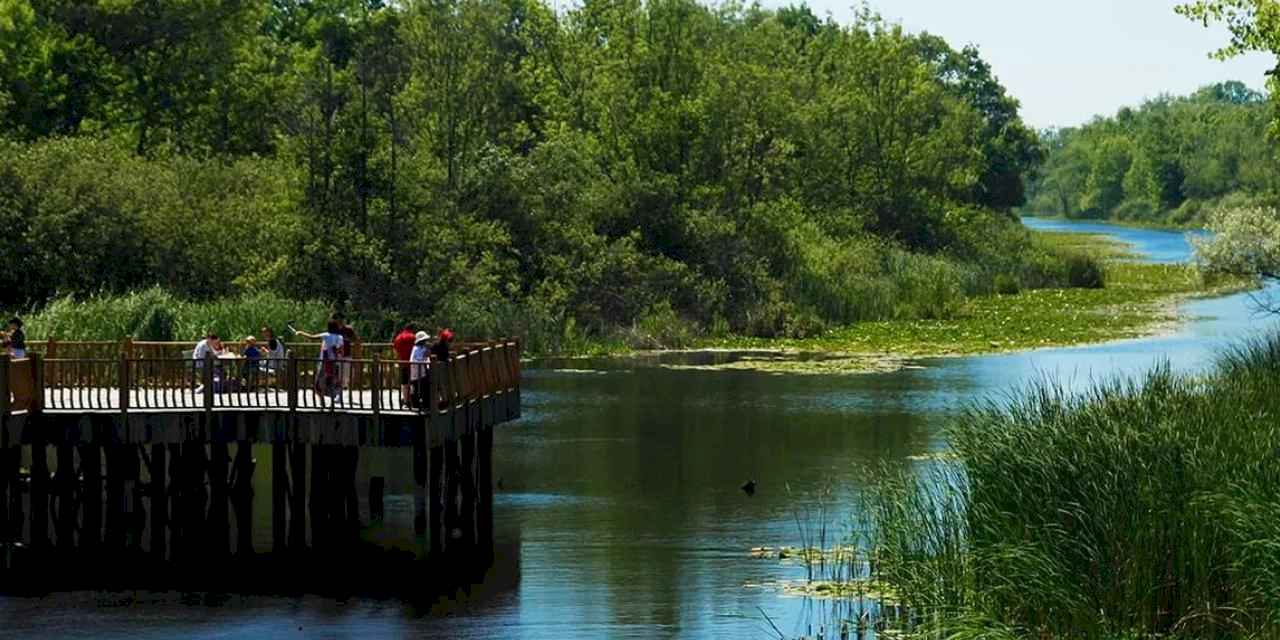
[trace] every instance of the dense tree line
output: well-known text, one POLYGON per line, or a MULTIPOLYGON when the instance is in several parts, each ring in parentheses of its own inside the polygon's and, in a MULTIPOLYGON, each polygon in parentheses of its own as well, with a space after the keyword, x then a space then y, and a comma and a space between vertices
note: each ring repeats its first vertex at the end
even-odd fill
POLYGON ((0 248, 0 305, 37 304, 52 297, 159 286, 186 297, 203 299, 262 290, 452 321, 478 332, 597 333, 656 319, 758 335, 801 334, 832 323, 910 315, 943 315, 957 297, 992 289, 997 278, 1019 287, 1062 283, 1062 263, 1033 244, 1009 212, 1024 202, 1024 176, 1043 158, 1039 142, 975 48, 954 49, 936 36, 906 33, 865 11, 849 26, 820 19, 803 5, 774 11, 732 4, 710 7, 688 0, 594 1, 559 12, 537 0, 169 0, 0 0, 0 222, 9 237, 0 248))
POLYGON ((1202 223, 1207 212, 1222 202, 1240 204, 1271 200, 1280 183, 1274 142, 1266 136, 1272 115, 1267 96, 1236 81, 1207 86, 1187 97, 1160 97, 1135 108, 1124 108, 1112 117, 1098 118, 1081 127, 1049 131, 1043 138, 1049 156, 1031 184, 1028 212, 1083 218, 1109 218, 1140 222, 1182 225, 1202 223))

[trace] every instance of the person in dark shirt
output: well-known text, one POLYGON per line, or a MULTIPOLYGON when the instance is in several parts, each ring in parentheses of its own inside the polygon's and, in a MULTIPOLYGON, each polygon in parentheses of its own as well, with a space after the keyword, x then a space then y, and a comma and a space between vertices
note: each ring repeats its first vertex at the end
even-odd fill
POLYGON ((454 336, 453 332, 447 328, 443 328, 439 331, 438 338, 431 348, 431 355, 437 360, 443 362, 450 362, 450 349, 454 336))
POLYGON ((7 340, 10 355, 14 358, 26 358, 25 333, 23 329, 24 323, 20 318, 15 317, 9 320, 9 330, 7 340))
POLYGON ((263 353, 254 336, 249 336, 244 339, 245 347, 242 354, 245 360, 242 366, 242 376, 248 389, 252 390, 256 388, 261 367, 261 361, 263 353))
POLYGON ((339 332, 343 339, 339 351, 340 373, 343 387, 350 387, 353 367, 351 361, 354 355, 354 350, 358 337, 353 327, 348 323, 344 314, 336 312, 331 318, 339 323, 339 332))

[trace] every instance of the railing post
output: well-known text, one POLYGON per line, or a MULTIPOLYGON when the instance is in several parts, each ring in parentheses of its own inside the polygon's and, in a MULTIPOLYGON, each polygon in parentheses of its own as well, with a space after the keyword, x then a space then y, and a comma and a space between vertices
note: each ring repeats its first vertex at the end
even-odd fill
POLYGON ((37 353, 29 354, 32 377, 32 396, 30 409, 31 413, 39 413, 43 411, 45 403, 44 384, 45 375, 44 368, 44 364, 45 356, 37 353))
POLYGON ((376 421, 380 414, 381 406, 381 376, 380 357, 376 352, 372 359, 372 370, 371 389, 372 393, 371 408, 376 421))
POLYGON ((214 368, 215 360, 213 354, 210 352, 205 354, 202 374, 203 396, 204 407, 207 412, 211 412, 214 405, 214 368))
POLYGON ((6 353, 0 353, 0 415, 7 415, 10 413, 11 403, 10 397, 11 391, 9 378, 10 374, 10 356, 6 353))
POLYGON ((286 374, 286 387, 288 408, 290 412, 296 411, 298 404, 298 373, 297 358, 293 351, 289 350, 288 355, 286 374))
POLYGON ((132 336, 125 336, 121 342, 121 355, 125 357, 133 357, 133 350, 134 348, 132 336))
POLYGON ((118 403, 121 413, 128 413, 130 402, 130 389, 131 387, 129 375, 128 358, 123 351, 119 358, 118 385, 118 403))

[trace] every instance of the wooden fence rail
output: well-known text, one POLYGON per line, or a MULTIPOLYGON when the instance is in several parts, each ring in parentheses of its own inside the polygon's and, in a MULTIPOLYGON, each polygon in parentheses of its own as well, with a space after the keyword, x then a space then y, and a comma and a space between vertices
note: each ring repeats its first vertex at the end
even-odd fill
POLYGON ((0 401, 0 414, 39 410, 54 412, 108 412, 228 410, 379 412, 448 412, 459 406, 518 388, 520 372, 519 343, 507 340, 464 345, 445 363, 433 359, 426 370, 426 398, 401 384, 411 368, 423 366, 382 356, 380 349, 373 349, 372 357, 321 363, 314 354, 302 356, 292 350, 288 359, 195 359, 174 353, 179 343, 103 342, 43 343, 26 359, 12 360, 0 355, 0 389, 7 389, 0 401))

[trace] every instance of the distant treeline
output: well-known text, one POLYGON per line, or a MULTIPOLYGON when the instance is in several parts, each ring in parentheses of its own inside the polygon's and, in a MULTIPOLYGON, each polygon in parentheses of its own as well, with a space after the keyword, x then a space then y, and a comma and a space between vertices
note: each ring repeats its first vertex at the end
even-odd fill
POLYGON ((689 0, 587 1, 559 13, 539 0, 273 0, 11 0, 0 4, 0 147, 0 307, 37 307, 56 297, 122 293, 156 286, 190 301, 266 292, 404 317, 439 318, 478 333, 521 333, 556 340, 635 327, 673 325, 766 336, 807 334, 829 325, 869 319, 947 315, 966 296, 1005 287, 1067 285, 1065 260, 1032 243, 1010 211, 1024 202, 1024 178, 1043 157, 1039 142, 976 49, 955 50, 934 35, 908 34, 864 11, 848 26, 820 19, 804 6, 773 10, 735 4, 710 7, 689 0))
POLYGON ((1029 187, 1028 213, 1083 218, 1105 218, 1155 224, 1189 225, 1202 223, 1209 210, 1217 204, 1246 204, 1272 201, 1280 183, 1280 164, 1268 133, 1273 109, 1265 96, 1236 81, 1207 86, 1186 97, 1163 97, 1148 101, 1136 109, 1122 108, 1114 117, 1100 118, 1080 127, 1054 130, 1042 136, 1049 156, 1029 187))

